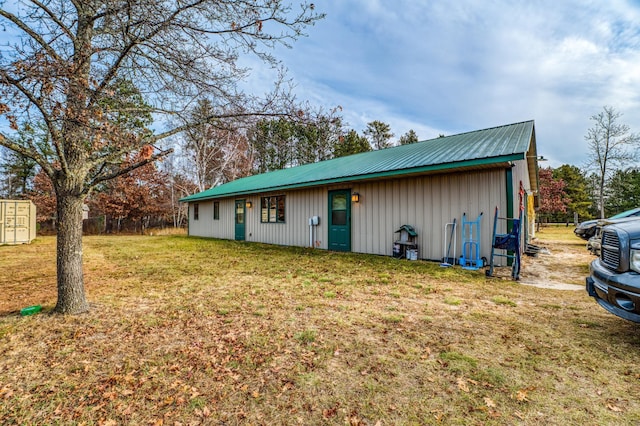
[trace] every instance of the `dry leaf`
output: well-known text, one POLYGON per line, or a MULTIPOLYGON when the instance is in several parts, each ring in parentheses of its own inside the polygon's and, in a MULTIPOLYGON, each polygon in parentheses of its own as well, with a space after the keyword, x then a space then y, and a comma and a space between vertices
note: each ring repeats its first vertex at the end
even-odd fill
POLYGON ((485 396, 484 401, 488 408, 495 408, 496 406, 495 402, 490 398, 485 396))
POLYGON ((458 378, 457 381, 457 385, 460 390, 464 392, 469 392, 469 388, 464 378, 458 378))
POLYGON ((211 414, 211 413, 210 409, 206 406, 204 406, 202 410, 202 416, 205 417, 205 418, 210 416, 211 414))
POLYGON ((497 418, 501 417, 501 415, 498 411, 494 410, 489 410, 489 416, 493 418, 497 418))
POLYGON ((324 409, 323 412, 323 417, 326 419, 328 419, 335 416, 337 414, 338 406, 338 405, 335 406, 329 409, 324 409))
POLYGON ((614 405, 610 403, 607 403, 607 408, 612 411, 617 412, 622 412, 623 410, 621 408, 614 405))
POLYGON ((527 390, 523 389, 522 389, 518 391, 515 397, 516 400, 520 402, 523 402, 528 400, 527 397, 527 390))

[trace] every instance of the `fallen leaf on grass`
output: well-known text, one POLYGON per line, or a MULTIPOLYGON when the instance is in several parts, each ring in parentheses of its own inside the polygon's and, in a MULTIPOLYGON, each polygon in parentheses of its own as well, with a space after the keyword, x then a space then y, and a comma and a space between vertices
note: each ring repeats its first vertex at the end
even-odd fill
POLYGON ((535 389, 534 385, 529 387, 518 390, 514 397, 512 394, 512 398, 519 402, 527 402, 528 400, 528 392, 533 390, 535 389))
POLYGON ((433 415, 437 422, 441 422, 444 417, 444 412, 443 412, 439 410, 432 410, 429 412, 433 415))
POLYGON ((527 401, 527 391, 525 390, 519 390, 516 395, 515 398, 516 400, 520 402, 527 401))
POLYGON ((467 393, 469 392, 469 388, 464 378, 458 378, 457 381, 457 385, 460 390, 467 393))
POLYGON ((345 424, 347 425, 354 426, 360 426, 365 424, 363 420, 358 417, 359 416, 354 415, 354 416, 347 417, 345 420, 345 424))
POLYGON ((327 419, 334 417, 337 413, 337 412, 339 405, 337 405, 333 407, 328 409, 324 409, 323 412, 323 416, 326 420, 327 419))
POLYGON ((488 408, 495 408, 496 406, 495 402, 490 398, 485 396, 484 401, 488 408))
POLYGON ((615 412, 621 412, 623 411, 622 408, 619 407, 610 403, 607 403, 607 408, 612 411, 615 412))
POLYGON ((10 389, 6 387, 2 387, 4 388, 0 389, 0 397, 4 398, 5 399, 9 399, 12 395, 13 397, 14 392, 10 389))

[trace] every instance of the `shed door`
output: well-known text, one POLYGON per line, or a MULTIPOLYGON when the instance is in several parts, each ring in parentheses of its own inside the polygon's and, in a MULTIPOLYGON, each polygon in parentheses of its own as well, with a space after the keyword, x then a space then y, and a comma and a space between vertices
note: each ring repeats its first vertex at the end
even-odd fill
POLYGON ((235 240, 241 241, 245 241, 245 199, 241 200, 235 200, 235 240))
POLYGON ((351 215, 350 190, 329 191, 329 225, 328 246, 329 250, 342 251, 351 251, 351 215))

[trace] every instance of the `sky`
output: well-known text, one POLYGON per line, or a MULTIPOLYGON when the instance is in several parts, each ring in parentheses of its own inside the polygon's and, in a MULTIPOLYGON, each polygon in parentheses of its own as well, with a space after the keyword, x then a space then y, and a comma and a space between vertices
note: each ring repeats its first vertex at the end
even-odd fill
MULTIPOLYGON (((523 1, 493 0, 393 0, 320 0, 315 3, 316 11, 326 13, 326 18, 307 29, 307 36, 296 41, 290 49, 278 48, 275 53, 288 69, 288 75, 294 80, 297 98, 327 109, 339 106, 349 127, 362 133, 368 122, 379 120, 389 124, 396 139, 412 128, 421 140, 530 120, 535 121, 538 154, 547 159, 540 167, 570 164, 581 167, 586 164, 588 151, 585 136, 593 124, 591 117, 610 105, 623 115, 618 121, 630 126, 632 132, 640 134, 640 1, 537 0, 523 1)), ((256 64, 252 74, 253 79, 264 81, 266 71, 256 64)))
MULTIPOLYGON (((327 14, 289 48, 279 47, 273 53, 287 68, 298 99, 328 110, 338 107, 348 127, 362 132, 370 121, 378 120, 389 124, 396 140, 412 128, 422 140, 530 120, 534 120, 538 153, 548 160, 540 166, 586 165, 588 152, 585 136, 593 124, 591 117, 609 106, 623 114, 619 121, 630 126, 632 132, 640 134, 640 0, 316 0, 315 11, 327 14)), ((276 72, 257 60, 247 59, 246 65, 253 68, 246 87, 255 94, 267 92, 276 72)), ((10 31, 0 34, 0 39, 10 36, 10 31)), ((297 7, 299 0, 291 0, 292 6, 297 7)))

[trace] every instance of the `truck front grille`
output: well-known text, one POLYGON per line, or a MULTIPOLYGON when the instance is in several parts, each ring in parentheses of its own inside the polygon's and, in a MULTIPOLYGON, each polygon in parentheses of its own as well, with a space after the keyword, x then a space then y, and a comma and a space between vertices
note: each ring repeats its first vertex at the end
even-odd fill
POLYGON ((617 233, 609 230, 604 230, 602 236, 601 255, 601 259, 604 264, 608 267, 616 271, 620 263, 620 244, 619 239, 617 233))

